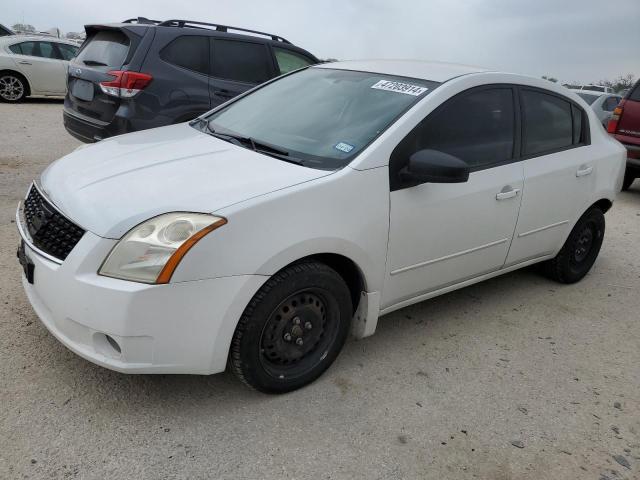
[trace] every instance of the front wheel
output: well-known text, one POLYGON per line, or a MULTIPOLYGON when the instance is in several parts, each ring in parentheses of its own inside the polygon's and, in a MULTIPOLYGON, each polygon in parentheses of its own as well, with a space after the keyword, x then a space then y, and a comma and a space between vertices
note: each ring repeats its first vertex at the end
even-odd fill
POLYGON ((5 74, 0 74, 0 98, 4 101, 13 103, 21 101, 26 95, 27 88, 23 78, 14 74, 9 73, 5 74))
POLYGON ((595 207, 587 211, 577 222, 557 256, 543 264, 545 272, 549 278, 562 283, 574 283, 579 281, 589 272, 597 257, 602 245, 605 229, 605 220, 603 212, 599 208, 595 207))
POLYGON ((229 361, 230 369, 246 384, 264 393, 283 393, 297 389, 313 381, 327 369, 338 355, 347 337, 352 313, 352 305, 349 289, 340 275, 325 264, 317 262, 304 262, 287 267, 270 278, 256 294, 244 311, 232 339, 229 361))

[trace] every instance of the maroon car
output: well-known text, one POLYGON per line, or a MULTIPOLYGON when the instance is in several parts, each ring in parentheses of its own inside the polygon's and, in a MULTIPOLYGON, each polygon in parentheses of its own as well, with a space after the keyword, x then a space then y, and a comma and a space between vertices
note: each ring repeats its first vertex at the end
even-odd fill
POLYGON ((611 134, 627 148, 627 166, 623 186, 623 190, 628 190, 636 178, 640 177, 640 80, 639 80, 615 109, 608 124, 607 131, 611 134))

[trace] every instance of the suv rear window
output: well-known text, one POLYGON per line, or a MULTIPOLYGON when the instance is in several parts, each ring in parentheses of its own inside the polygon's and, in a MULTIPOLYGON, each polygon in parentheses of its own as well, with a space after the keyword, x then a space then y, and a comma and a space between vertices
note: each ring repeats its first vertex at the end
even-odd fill
POLYGON ((172 64, 201 73, 209 74, 209 38, 202 36, 180 36, 164 47, 160 53, 160 57, 164 60, 172 64))
POLYGON ((212 68, 212 75, 219 78, 244 82, 254 84, 262 83, 271 77, 269 63, 270 59, 266 46, 262 44, 249 42, 229 40, 224 40, 216 39, 214 42, 212 68))
POLYGON ((77 61, 90 65, 95 65, 119 68, 124 64, 128 54, 130 42, 127 36, 122 31, 101 30, 91 37, 77 56, 77 61))

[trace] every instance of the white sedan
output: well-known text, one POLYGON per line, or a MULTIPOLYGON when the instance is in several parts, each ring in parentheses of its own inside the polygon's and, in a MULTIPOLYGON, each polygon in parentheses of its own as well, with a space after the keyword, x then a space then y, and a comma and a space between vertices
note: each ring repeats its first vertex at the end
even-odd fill
POLYGON ((45 36, 33 36, 13 35, 0 38, 0 100, 7 102, 18 102, 30 95, 55 96, 64 96, 66 92, 66 84, 68 63, 77 53, 79 47, 71 41, 45 36))
POLYGON ((192 122, 119 136, 82 148, 50 165, 31 187, 16 217, 22 240, 19 251, 26 294, 42 322, 66 346, 88 360, 119 372, 212 374, 230 367, 246 384, 265 392, 287 392, 313 381, 335 360, 350 330, 358 338, 375 333, 378 317, 411 304, 541 261, 549 277, 568 284, 582 279, 594 264, 605 234, 605 215, 621 186, 627 154, 622 146, 605 133, 593 111, 574 93, 543 80, 464 66, 403 61, 359 61, 318 65, 282 76, 224 104, 192 122))

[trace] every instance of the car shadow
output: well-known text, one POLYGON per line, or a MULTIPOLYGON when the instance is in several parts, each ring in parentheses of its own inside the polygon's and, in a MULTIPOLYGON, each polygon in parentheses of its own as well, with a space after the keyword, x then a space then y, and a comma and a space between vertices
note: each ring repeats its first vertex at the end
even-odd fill
POLYGON ((24 99, 23 98, 22 103, 29 104, 60 104, 64 103, 64 97, 28 97, 24 99))
MULTIPOLYGON (((348 341, 336 363, 323 377, 300 391, 302 395, 308 395, 307 388, 327 388, 321 382, 335 382, 350 372, 360 370, 375 359, 384 357, 396 345, 402 345, 419 334, 429 334, 447 328, 447 322, 454 322, 459 333, 472 338, 482 326, 473 313, 479 304, 491 302, 506 295, 521 299, 531 287, 550 281, 537 273, 535 268, 530 267, 482 282, 399 310, 380 318, 375 336, 356 341, 352 339, 348 341)), ((121 414, 133 404, 143 404, 147 412, 161 412, 169 406, 182 405, 188 398, 189 408, 206 408, 210 411, 224 412, 237 407, 239 397, 245 405, 258 404, 274 397, 246 388, 230 371, 213 375, 151 375, 147 374, 125 375, 102 368, 68 352, 67 361, 53 365, 51 375, 56 375, 63 384, 83 384, 88 389, 93 391, 93 395, 83 395, 83 401, 98 402, 102 410, 110 410, 121 414), (115 401, 127 397, 128 402, 115 401)), ((51 337, 52 346, 58 342, 51 337)), ((434 335, 432 341, 439 341, 434 335)))

